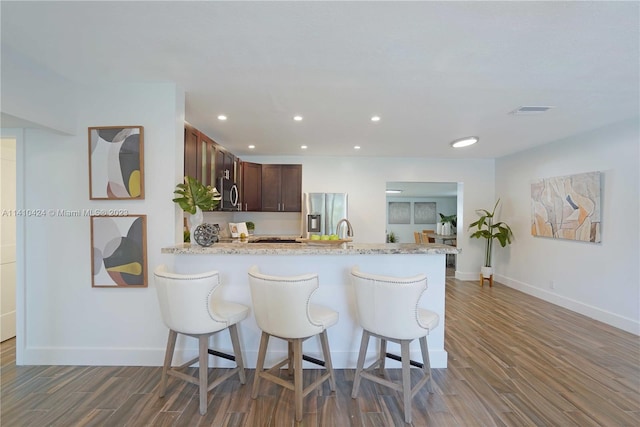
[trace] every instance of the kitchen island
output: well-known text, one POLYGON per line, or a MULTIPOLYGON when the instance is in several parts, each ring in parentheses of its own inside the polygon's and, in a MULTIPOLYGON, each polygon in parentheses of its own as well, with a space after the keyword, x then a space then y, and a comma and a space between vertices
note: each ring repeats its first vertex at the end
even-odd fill
MULTIPOLYGON (((256 243, 248 241, 235 241, 228 243, 217 243, 209 247, 186 244, 163 248, 161 253, 174 255, 167 261, 169 268, 178 273, 189 274, 218 269, 223 286, 221 290, 224 299, 252 306, 248 280, 248 270, 253 265, 257 265, 263 273, 271 275, 297 275, 318 272, 320 285, 311 302, 324 305, 339 312, 339 322, 328 330, 332 359, 335 368, 354 368, 356 364, 362 331, 357 322, 353 292, 350 281, 350 269, 357 264, 362 271, 377 274, 406 277, 426 273, 428 289, 423 295, 419 305, 440 314, 440 325, 427 337, 432 368, 446 368, 448 355, 444 349, 445 271, 445 255, 459 253, 459 249, 447 245, 342 243, 338 244, 276 243, 256 243)), ((255 368, 261 332, 251 314, 247 319, 240 323, 239 328, 246 367, 255 368)), ((287 355, 287 346, 283 340, 271 340, 266 362, 273 364, 287 355)), ((316 357, 322 354, 318 338, 311 338, 304 344, 304 353, 316 357)), ((182 354, 177 352, 175 357, 186 360, 198 351, 194 342, 183 342, 182 354)), ((212 338, 212 346, 227 349, 232 348, 227 334, 219 334, 212 338)), ((417 340, 411 345, 411 356, 413 360, 422 360, 417 340)), ((368 356, 372 361, 375 357, 376 347, 370 343, 368 356)), ((231 366, 225 361, 215 360, 213 366, 231 366)), ((400 349, 389 343, 389 351, 398 354, 400 349)), ((399 363, 389 359, 388 366, 399 367, 399 363)))

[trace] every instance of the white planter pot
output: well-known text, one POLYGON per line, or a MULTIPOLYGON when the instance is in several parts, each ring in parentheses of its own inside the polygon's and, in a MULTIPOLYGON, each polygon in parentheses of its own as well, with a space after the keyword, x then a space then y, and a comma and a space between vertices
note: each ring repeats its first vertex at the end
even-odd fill
POLYGON ((190 238, 192 244, 197 244, 194 237, 195 235, 195 229, 201 224, 202 224, 204 219, 202 210, 198 207, 196 207, 196 213, 188 215, 190 231, 190 238))
POLYGON ((481 273, 484 278, 490 278, 493 274, 493 268, 491 267, 481 267, 481 273))

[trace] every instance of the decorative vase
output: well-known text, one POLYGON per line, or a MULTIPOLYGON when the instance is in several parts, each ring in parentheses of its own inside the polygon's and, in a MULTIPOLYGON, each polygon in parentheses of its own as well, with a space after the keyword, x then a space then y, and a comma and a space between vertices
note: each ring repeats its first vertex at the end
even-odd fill
POLYGON ((481 273, 484 278, 490 278, 493 274, 493 269, 492 267, 488 267, 484 266, 482 267, 481 268, 481 273))
POLYGON ((204 219, 202 210, 198 207, 196 207, 196 214, 189 214, 188 218, 189 222, 191 240, 191 244, 196 243, 194 237, 196 228, 201 224, 202 224, 204 219))

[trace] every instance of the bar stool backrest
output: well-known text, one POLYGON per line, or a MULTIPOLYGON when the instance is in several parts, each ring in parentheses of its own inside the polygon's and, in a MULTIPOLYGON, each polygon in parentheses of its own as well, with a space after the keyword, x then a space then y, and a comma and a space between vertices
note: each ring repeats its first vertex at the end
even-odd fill
POLYGON ((155 282, 162 317, 165 324, 169 329, 186 334, 202 334, 211 333, 226 328, 228 323, 225 319, 216 314, 213 294, 220 285, 218 271, 211 271, 199 274, 186 275, 169 272, 165 265, 160 265, 154 270, 155 282))
POLYGON ((404 278, 370 274, 361 272, 356 265, 351 272, 351 277, 355 292, 357 313, 359 322, 363 329, 378 335, 398 339, 414 339, 427 335, 429 330, 421 326, 418 321, 418 304, 421 297, 427 288, 427 277, 423 274, 404 278))
POLYGON ((272 276, 260 273, 258 266, 252 266, 249 270, 249 278, 253 310, 257 324, 261 330, 271 335, 283 338, 300 338, 312 336, 321 333, 324 329, 321 324, 314 323, 309 311, 309 303, 313 294, 319 288, 318 275, 314 273, 295 276, 272 276))

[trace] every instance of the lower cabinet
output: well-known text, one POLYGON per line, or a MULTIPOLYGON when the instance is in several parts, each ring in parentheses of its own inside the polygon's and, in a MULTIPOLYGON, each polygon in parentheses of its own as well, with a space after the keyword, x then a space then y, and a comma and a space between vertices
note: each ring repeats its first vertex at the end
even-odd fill
POLYGON ((301 188, 302 184, 302 165, 280 165, 262 164, 262 211, 275 212, 301 212, 302 194, 301 188))

